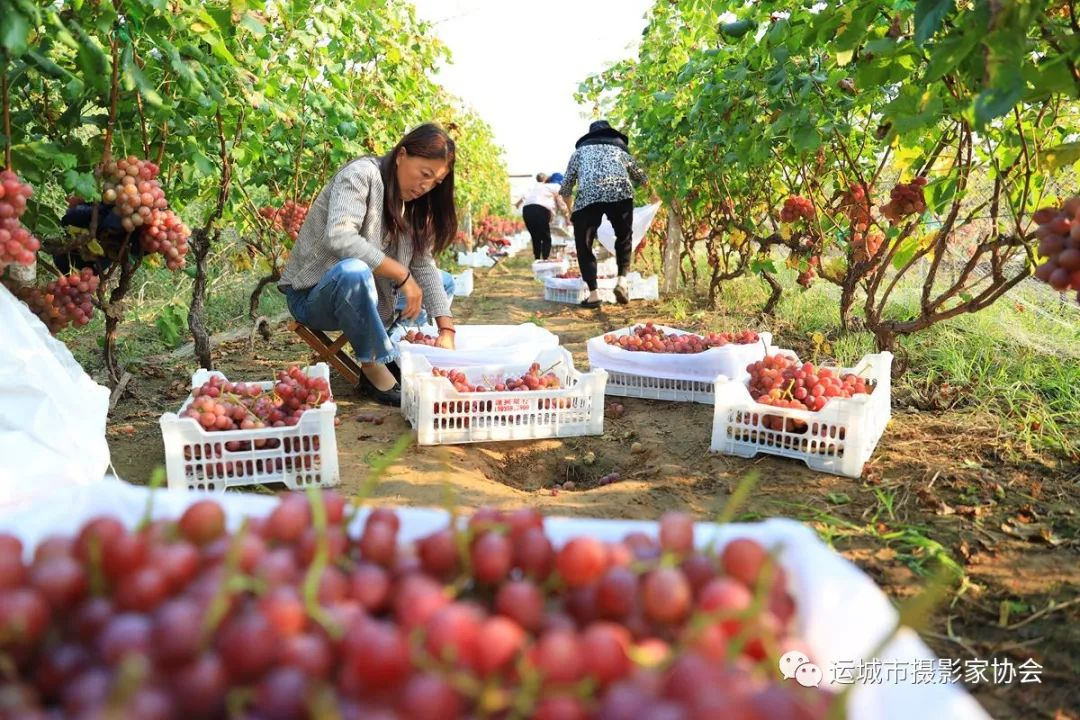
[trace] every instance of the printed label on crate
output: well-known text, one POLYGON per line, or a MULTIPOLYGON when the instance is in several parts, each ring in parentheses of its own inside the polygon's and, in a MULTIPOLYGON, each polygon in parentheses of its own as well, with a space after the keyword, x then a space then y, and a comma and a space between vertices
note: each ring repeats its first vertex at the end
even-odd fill
POLYGON ((498 412, 523 412, 531 410, 531 401, 527 398, 508 398, 495 400, 493 404, 493 409, 498 412))

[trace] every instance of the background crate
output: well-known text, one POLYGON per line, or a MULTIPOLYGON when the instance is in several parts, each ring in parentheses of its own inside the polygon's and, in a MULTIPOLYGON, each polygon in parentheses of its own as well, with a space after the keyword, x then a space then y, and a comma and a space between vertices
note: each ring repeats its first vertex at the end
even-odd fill
POLYGON ((495 262, 491 257, 485 248, 482 248, 471 252, 458 252, 456 258, 457 264, 462 266, 476 268, 486 268, 494 266, 495 262))
POLYGON ((613 256, 609 256, 601 260, 598 260, 597 265, 597 277, 612 277, 617 276, 618 272, 617 259, 613 256))
POLYGON ((627 279, 629 295, 630 300, 639 300, 654 301, 659 299, 659 288, 658 277, 654 275, 646 278, 635 272, 627 274, 627 279))
POLYGON ((532 267, 534 278, 541 281, 547 278, 566 272, 569 268, 569 262, 564 259, 558 259, 556 260, 537 260, 533 262, 532 267))
MULTIPOLYGON (((544 299, 548 301, 570 304, 579 304, 587 298, 589 294, 588 288, 580 278, 563 279, 551 277, 544 280, 544 299)), ((616 278, 598 278, 597 282, 599 298, 602 302, 615 303, 614 290, 616 278)))
POLYGON ((454 280, 454 297, 467 297, 472 294, 474 287, 474 274, 471 267, 459 274, 453 276, 454 280))
MULTIPOLYGON (((525 440, 602 434, 604 418, 604 391, 607 375, 604 371, 581 373, 574 369, 571 354, 562 347, 545 349, 537 353, 533 361, 558 375, 564 387, 544 390, 471 393, 458 393, 447 378, 432 375, 432 366, 424 356, 408 354, 402 358, 402 413, 415 430, 419 445, 434 445, 494 441, 525 440)), ((528 370, 529 364, 461 368, 472 384, 484 378, 490 384, 499 378, 520 376, 528 370)))
MULTIPOLYGON (((695 355, 672 355, 631 351, 607 345, 603 335, 591 338, 587 343, 590 367, 604 369, 609 375, 606 393, 613 396, 632 397, 678 402, 714 403, 716 375, 740 378, 748 377, 745 370, 749 364, 763 358, 771 346, 772 335, 768 332, 760 332, 760 342, 748 345, 731 344, 711 349, 695 355), (672 377, 681 373, 685 377, 672 377)), ((655 326, 670 334, 685 334, 686 331, 660 326, 655 326)), ((629 335, 635 326, 604 334, 629 335)))
MULTIPOLYGON (((169 489, 206 490, 222 491, 228 488, 283 481, 290 489, 336 485, 340 479, 334 423, 337 405, 331 400, 303 413, 296 426, 208 432, 193 419, 180 416, 194 399, 190 394, 177 413, 166 413, 159 419, 164 445, 169 489)), ((214 376, 226 379, 223 374, 201 369, 192 376, 193 391, 214 376)), ((306 376, 329 380, 329 368, 324 362, 304 369, 306 376)), ((277 381, 253 383, 265 390, 272 390, 277 381)))
POLYGON ((740 382, 721 378, 716 380, 714 418, 711 451, 750 458, 761 452, 801 460, 813 470, 857 478, 876 447, 891 416, 891 352, 866 355, 854 368, 836 370, 841 374, 854 373, 874 382, 875 386, 870 394, 831 400, 818 412, 774 407, 753 401, 748 390, 748 378, 740 382), (788 418, 806 422, 804 431, 772 430, 765 422, 766 417, 788 418))

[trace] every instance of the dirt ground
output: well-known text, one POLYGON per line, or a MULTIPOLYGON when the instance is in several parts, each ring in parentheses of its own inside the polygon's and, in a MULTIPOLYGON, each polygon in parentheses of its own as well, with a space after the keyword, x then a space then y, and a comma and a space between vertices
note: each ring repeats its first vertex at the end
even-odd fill
MULTIPOLYGON (((924 567, 936 551, 951 557, 964 572, 959 591, 937 611, 923 636, 939 656, 960 659, 1010 658, 1017 665, 1032 657, 1042 668, 1041 683, 968 686, 995 718, 1080 718, 1080 519, 1080 466, 1049 456, 1006 459, 998 443, 998 419, 963 412, 921 412, 894 399, 894 417, 860 480, 815 473, 799 462, 763 456, 750 460, 708 454, 713 407, 620 398, 627 411, 620 419, 607 418, 603 436, 558 440, 421 448, 413 444, 385 473, 373 496, 390 505, 443 506, 449 484, 463 508, 534 506, 549 514, 652 520, 668 509, 686 510, 703 519, 714 517, 743 477, 753 469, 760 477, 740 516, 745 519, 782 515, 807 521, 897 599, 914 594, 924 582, 924 567), (622 481, 599 487, 598 478, 619 470, 622 481), (573 480, 574 490, 553 491, 553 484, 573 480), (644 451, 633 455, 628 449, 636 441, 644 451)), ((558 335, 580 367, 587 367, 585 341, 596 334, 651 319, 679 326, 652 302, 592 311, 546 302, 524 259, 505 267, 476 271, 475 295, 454 301, 457 323, 498 324, 534 321, 558 335)), ((147 362, 132 371, 131 393, 116 406, 109 430, 114 467, 122 478, 141 483, 164 458, 157 418, 185 398, 194 360, 147 362)), ((358 400, 338 378, 333 387, 339 406, 338 446, 344 490, 359 489, 369 468, 409 427, 398 413, 358 400), (371 414, 385 418, 380 426, 357 418, 371 414)), ((258 380, 287 365, 311 360, 311 352, 281 324, 268 342, 243 340, 215 347, 216 366, 231 378, 258 380)), ((718 330, 735 330, 730 312, 697 325, 718 330)), ((776 345, 786 346, 783 331, 774 327, 776 345)), ((748 316, 741 323, 758 328, 748 316)))

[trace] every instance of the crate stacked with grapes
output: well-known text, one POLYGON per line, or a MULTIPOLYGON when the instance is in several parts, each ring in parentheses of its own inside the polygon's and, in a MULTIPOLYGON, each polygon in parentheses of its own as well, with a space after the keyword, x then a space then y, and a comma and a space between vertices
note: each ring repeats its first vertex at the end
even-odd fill
POLYGON ((648 322, 591 338, 587 344, 590 367, 605 369, 609 375, 607 394, 680 402, 712 404, 715 379, 719 375, 735 378, 743 376, 747 365, 764 357, 771 342, 771 333, 746 330, 731 332, 707 332, 702 335, 648 322))
POLYGON ((223 375, 200 370, 193 377, 191 394, 177 413, 165 413, 159 421, 164 441, 168 483, 171 488, 210 490, 269 483, 281 483, 290 488, 335 485, 340 481, 335 430, 336 407, 329 386, 329 368, 323 363, 307 368, 294 367, 279 372, 274 381, 252 382, 230 382, 223 375))

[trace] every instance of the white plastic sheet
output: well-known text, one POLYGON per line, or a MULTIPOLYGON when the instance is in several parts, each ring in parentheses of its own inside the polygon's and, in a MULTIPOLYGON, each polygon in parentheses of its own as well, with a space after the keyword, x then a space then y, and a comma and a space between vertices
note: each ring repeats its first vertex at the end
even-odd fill
MULTIPOLYGON (((744 376, 748 365, 764 358, 771 343, 771 333, 761 332, 759 342, 745 345, 731 344, 721 347, 712 348, 696 354, 677 354, 630 351, 608 343, 604 340, 605 334, 628 335, 633 331, 632 326, 591 338, 586 342, 590 367, 604 369, 609 371, 650 377, 713 383, 719 374, 735 380, 744 376)), ((683 335, 688 331, 657 325, 659 329, 670 335, 683 335)))
MULTIPOLYGON (((870 578, 846 560, 828 549, 809 528, 788 519, 774 519, 755 524, 698 525, 695 540, 699 547, 714 542, 718 549, 735 537, 749 537, 778 550, 779 562, 790 578, 790 589, 797 603, 797 631, 813 653, 811 660, 822 669, 823 685, 832 682, 835 664, 874 659, 867 656, 894 627, 898 616, 891 603, 870 578)), ((23 538, 28 558, 39 541, 53 533, 71 533, 94 515, 110 513, 132 527, 149 511, 152 518, 177 518, 186 506, 206 496, 202 493, 155 492, 151 501, 151 491, 109 478, 90 489, 84 486, 7 520, 5 530, 23 538)), ((857 685, 848 699, 848 720, 988 720, 989 716, 959 685, 916 683, 883 673, 881 683, 857 685)), ((547 534, 558 547, 574 536, 587 534, 610 542, 637 530, 655 536, 658 528, 654 522, 559 518, 546 519, 547 534)), ((401 523, 399 539, 407 543, 446 526, 447 514, 439 509, 403 508, 397 510, 401 523)), ((235 531, 244 516, 265 516, 277 502, 270 496, 230 493, 214 496, 226 510, 229 528, 235 531)), ((934 655, 914 632, 906 630, 898 634, 875 659, 911 666, 917 661, 933 661, 934 655)), ((351 531, 356 534, 366 514, 362 512, 351 531)))
POLYGON ((0 517, 36 499, 67 491, 78 484, 99 483, 109 464, 109 451, 105 436, 109 391, 95 383, 81 368, 65 345, 51 336, 44 324, 5 288, 0 285, 0 517))
MULTIPOLYGON (((635 208, 633 212, 632 231, 632 249, 636 249, 644 238, 658 211, 660 204, 655 203, 646 206, 635 208)), ((614 230, 609 220, 605 217, 597 231, 597 238, 601 245, 610 252, 614 253, 615 235, 614 230)))
POLYGON ((558 336, 532 323, 523 323, 519 325, 456 325, 455 350, 410 343, 401 339, 409 330, 416 329, 429 336, 437 336, 438 330, 434 325, 425 325, 418 328, 399 326, 391 333, 391 340, 401 353, 410 352, 425 356, 434 367, 468 367, 498 363, 514 364, 529 363, 539 349, 559 346, 558 336))

